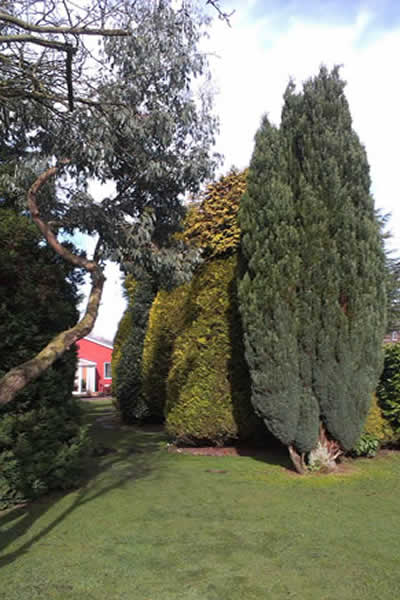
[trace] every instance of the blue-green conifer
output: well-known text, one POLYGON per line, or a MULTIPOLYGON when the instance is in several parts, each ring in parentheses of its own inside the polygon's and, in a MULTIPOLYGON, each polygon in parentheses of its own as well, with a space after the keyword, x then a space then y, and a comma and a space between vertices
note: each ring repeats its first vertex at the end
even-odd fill
POLYGON ((299 470, 306 467, 306 455, 316 447, 318 440, 334 453, 351 448, 360 435, 382 365, 381 345, 385 323, 384 256, 382 240, 371 194, 369 168, 365 150, 353 129, 351 117, 338 67, 329 72, 323 66, 318 76, 307 81, 299 93, 291 81, 284 96, 281 125, 277 129, 265 116, 257 135, 248 177, 248 187, 239 209, 242 232, 243 270, 239 288, 241 309, 245 333, 246 355, 252 377, 252 399, 255 409, 264 419, 271 432, 288 446, 299 470))

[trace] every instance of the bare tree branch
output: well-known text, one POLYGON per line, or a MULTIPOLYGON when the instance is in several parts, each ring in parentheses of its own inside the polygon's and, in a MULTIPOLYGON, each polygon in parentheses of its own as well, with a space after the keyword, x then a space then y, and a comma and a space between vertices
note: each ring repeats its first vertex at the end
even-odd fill
POLYGON ((223 11, 219 5, 219 0, 207 0, 206 4, 211 6, 217 11, 219 18, 223 20, 230 26, 231 26, 230 22, 230 18, 232 17, 235 12, 235 10, 233 10, 229 13, 223 11))
MULTIPOLYGON (((40 33, 64 34, 105 36, 109 37, 116 36, 127 36, 131 33, 125 29, 111 29, 63 26, 44 26, 31 24, 5 12, 0 11, 0 21, 7 22, 17 26, 25 30, 40 33)), ((9 36, 2 36, 7 38, 9 36)), ((1 41, 7 41, 5 40, 0 40, 1 41)))

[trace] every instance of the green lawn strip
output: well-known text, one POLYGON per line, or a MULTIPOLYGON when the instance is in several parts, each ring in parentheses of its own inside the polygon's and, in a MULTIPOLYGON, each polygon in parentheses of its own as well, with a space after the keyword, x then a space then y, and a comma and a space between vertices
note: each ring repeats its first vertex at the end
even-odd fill
MULTIPOLYGON (((302 478, 285 470, 282 466, 247 457, 206 457, 167 453, 165 435, 123 428, 105 429, 97 422, 92 433, 99 443, 118 451, 92 459, 91 470, 95 475, 85 481, 80 489, 67 494, 57 494, 30 505, 0 514, 0 597, 8 600, 51 599, 225 600, 282 598, 360 600, 394 598, 400 591, 398 560, 400 553, 400 520, 398 516, 400 457, 396 455, 355 462, 351 474, 302 478)), ((87 413, 92 421, 110 411, 110 403, 91 401, 87 413)))

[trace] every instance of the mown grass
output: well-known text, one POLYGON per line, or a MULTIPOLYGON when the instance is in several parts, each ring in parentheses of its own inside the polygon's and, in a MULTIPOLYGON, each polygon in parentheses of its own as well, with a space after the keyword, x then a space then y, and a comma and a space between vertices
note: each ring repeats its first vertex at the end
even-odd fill
MULTIPOLYGON (((271 456, 269 461, 247 457, 202 457, 167 453, 164 434, 118 429, 105 429, 97 422, 92 434, 106 446, 117 451, 95 459, 88 465, 91 475, 79 490, 50 496, 38 502, 0 514, 0 598, 10 600, 87 600, 235 600, 296 599, 343 600, 393 599, 400 596, 400 456, 395 454, 372 460, 358 460, 349 474, 300 478, 285 468, 285 457, 271 456)), ((109 403, 97 401, 88 405, 88 420, 93 421, 110 411, 109 403)))

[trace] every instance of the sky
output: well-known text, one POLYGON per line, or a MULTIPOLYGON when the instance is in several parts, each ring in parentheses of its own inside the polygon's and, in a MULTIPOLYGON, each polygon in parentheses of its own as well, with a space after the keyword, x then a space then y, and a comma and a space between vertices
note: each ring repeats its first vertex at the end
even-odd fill
MULTIPOLYGON (((215 92, 215 111, 221 121, 215 149, 226 157, 218 172, 226 173, 232 165, 242 169, 248 166, 252 154, 255 134, 260 124, 262 115, 267 113, 272 122, 279 124, 283 94, 290 77, 299 85, 305 80, 317 74, 321 63, 330 68, 342 64, 341 76, 347 82, 346 93, 353 119, 353 126, 366 148, 371 170, 372 188, 376 206, 384 214, 391 213, 388 228, 392 235, 389 245, 395 255, 400 253, 400 194, 398 180, 400 169, 400 154, 398 147, 400 136, 400 77, 398 73, 398 63, 400 55, 400 0, 222 0, 219 5, 227 12, 236 11, 230 18, 230 27, 222 20, 214 19, 208 39, 202 46, 209 56, 215 92)), ((112 340, 125 306, 121 291, 120 273, 116 265, 108 265, 106 271, 107 280, 100 312, 93 333, 112 340)))

